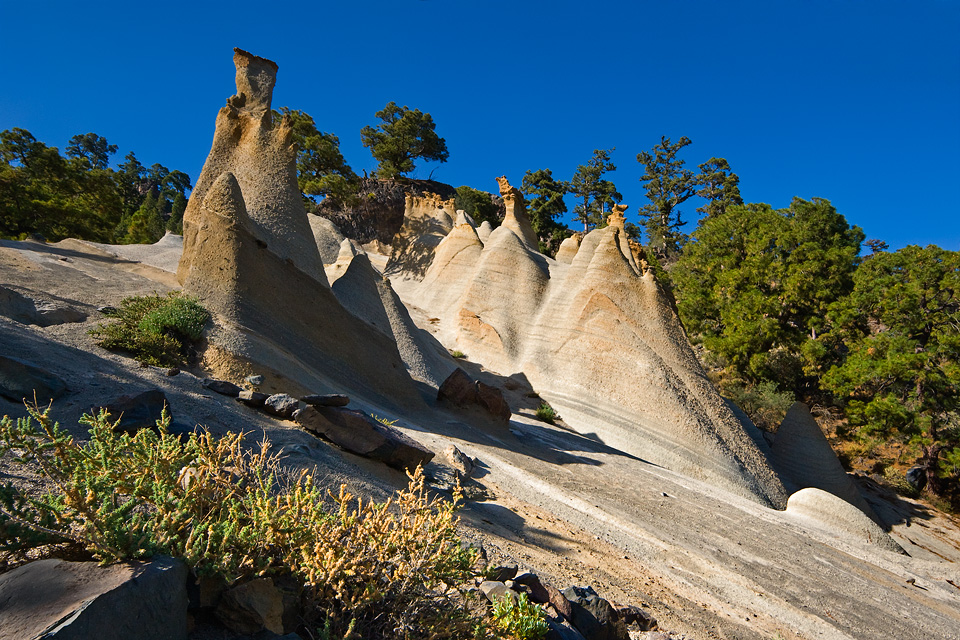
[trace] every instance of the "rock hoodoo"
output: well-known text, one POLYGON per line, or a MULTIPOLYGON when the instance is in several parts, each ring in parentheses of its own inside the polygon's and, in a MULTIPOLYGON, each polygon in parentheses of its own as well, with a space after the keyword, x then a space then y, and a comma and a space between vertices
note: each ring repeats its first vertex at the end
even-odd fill
POLYGON ((618 206, 610 216, 611 226, 590 232, 580 242, 565 240, 556 262, 535 251, 527 233, 529 226, 519 194, 502 177, 499 184, 508 209, 505 221, 483 241, 470 224, 455 225, 437 247, 434 258, 420 285, 403 292, 413 303, 440 319, 439 339, 448 347, 460 349, 502 376, 522 372, 569 424, 599 435, 606 443, 646 460, 783 509, 787 496, 777 474, 715 389, 700 366, 667 299, 651 273, 645 272, 622 229, 625 206, 618 206))
POLYGON ((323 267, 323 262, 296 182, 295 157, 288 122, 272 123, 269 104, 277 66, 269 61, 236 49, 238 92, 218 114, 213 145, 184 215, 184 249, 177 273, 185 292, 198 297, 215 317, 204 361, 215 377, 238 381, 253 370, 266 374, 264 390, 287 389, 295 393, 349 389, 357 397, 374 399, 387 406, 421 402, 394 340, 348 312, 331 291, 323 267))

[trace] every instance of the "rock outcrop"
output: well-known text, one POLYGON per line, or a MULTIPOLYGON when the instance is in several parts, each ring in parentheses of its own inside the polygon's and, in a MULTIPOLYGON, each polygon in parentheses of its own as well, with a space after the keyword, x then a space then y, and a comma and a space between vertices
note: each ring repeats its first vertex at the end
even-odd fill
POLYGON ((697 360, 675 314, 651 272, 645 269, 622 231, 623 206, 611 213, 611 226, 588 233, 578 244, 568 239, 561 248, 558 262, 535 252, 521 198, 501 178, 501 190, 509 207, 506 221, 483 241, 469 223, 454 226, 436 249, 432 263, 418 287, 403 291, 410 301, 440 319, 438 335, 446 347, 459 349, 501 375, 523 374, 573 427, 595 433, 610 445, 641 458, 778 508, 784 508, 787 495, 775 471, 716 391, 697 360))
POLYGON ((453 198, 446 200, 435 194, 426 194, 422 197, 406 194, 403 226, 393 239, 393 250, 386 267, 386 275, 401 273, 406 276, 421 279, 432 262, 435 249, 454 225, 456 217, 455 202, 453 198))
POLYGON ((335 391, 346 389, 387 406, 417 406, 420 400, 393 340, 351 315, 332 293, 296 181, 295 155, 288 121, 271 122, 270 103, 277 65, 236 49, 237 93, 218 114, 213 146, 184 215, 184 249, 177 275, 186 293, 198 297, 215 318, 204 360, 205 366, 218 378, 237 381, 253 371, 265 374, 264 391, 284 389, 300 395, 314 390, 335 391))

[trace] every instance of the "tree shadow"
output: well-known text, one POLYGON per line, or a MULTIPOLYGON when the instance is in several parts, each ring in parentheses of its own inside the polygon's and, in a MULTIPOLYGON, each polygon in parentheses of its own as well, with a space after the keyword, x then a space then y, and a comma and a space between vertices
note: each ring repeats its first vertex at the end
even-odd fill
POLYGON ((114 255, 103 255, 95 249, 88 252, 60 247, 50 244, 45 244, 29 241, 16 241, 0 240, 0 247, 55 255, 60 257, 81 259, 114 264, 141 264, 136 261, 124 259, 114 255))

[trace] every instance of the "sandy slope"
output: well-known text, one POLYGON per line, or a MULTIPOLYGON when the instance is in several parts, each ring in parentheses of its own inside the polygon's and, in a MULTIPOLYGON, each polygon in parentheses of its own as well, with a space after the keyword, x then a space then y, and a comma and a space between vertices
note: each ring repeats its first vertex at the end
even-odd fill
MULTIPOLYGON (((891 553, 685 476, 643 461, 589 437, 514 414, 510 430, 470 426, 462 417, 429 406, 400 416, 380 406, 364 405, 364 409, 397 418, 408 434, 438 452, 451 442, 482 462, 482 482, 497 498, 469 504, 462 513, 468 536, 482 542, 494 559, 510 558, 549 577, 558 586, 593 583, 602 594, 622 603, 648 603, 665 628, 698 638, 946 638, 960 638, 960 526, 909 501, 884 502, 875 491, 866 495, 879 515, 893 523, 893 535, 913 557, 891 553)), ((54 405, 57 413, 78 437, 84 433, 74 420, 88 406, 123 393, 158 386, 168 393, 176 420, 184 425, 203 424, 216 433, 239 429, 251 432, 251 443, 266 435, 277 445, 304 444, 307 448, 284 459, 291 469, 310 467, 331 487, 348 481, 355 489, 380 496, 405 482, 401 474, 334 449, 297 430, 291 423, 272 420, 202 388, 191 372, 171 377, 94 346, 86 332, 100 318, 95 309, 101 304, 116 304, 123 296, 170 288, 170 272, 128 261, 84 243, 70 241, 56 245, 5 242, 0 245, 0 284, 72 302, 92 315, 87 322, 42 328, 21 325, 0 317, 0 353, 18 355, 58 373, 68 381, 72 392, 54 405)), ((471 374, 502 385, 504 380, 468 362, 471 374)), ((526 386, 510 393, 511 406, 522 406, 526 386)), ((17 404, 0 399, 2 413, 23 412, 17 404)), ((430 329, 430 323, 414 311, 412 318, 430 329)), ((150 248, 139 248, 146 263, 150 248)))

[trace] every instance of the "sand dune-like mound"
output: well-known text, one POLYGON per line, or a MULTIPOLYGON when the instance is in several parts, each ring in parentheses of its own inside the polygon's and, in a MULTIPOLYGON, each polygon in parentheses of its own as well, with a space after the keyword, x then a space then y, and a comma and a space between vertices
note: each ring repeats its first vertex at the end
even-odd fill
POLYGON ((868 517, 848 502, 826 491, 815 488, 805 488, 791 495, 788 501, 786 513, 799 519, 812 526, 852 543, 867 542, 889 551, 903 554, 905 550, 868 517))
POLYGON ((184 220, 185 238, 177 275, 186 293, 197 296, 214 316, 215 324, 204 359, 215 375, 235 380, 253 372, 266 375, 266 386, 293 392, 350 390, 353 395, 389 406, 412 406, 420 400, 393 338, 348 312, 331 291, 323 269, 321 257, 297 188, 295 169, 295 148, 290 145, 288 121, 273 125, 269 117, 275 64, 238 50, 236 56, 238 93, 218 115, 214 145, 189 203, 184 220))
POLYGON ((436 248, 434 259, 418 289, 403 291, 414 303, 441 319, 440 339, 503 375, 522 372, 571 424, 630 454, 782 509, 787 496, 776 472, 713 387, 700 366, 673 311, 650 271, 643 271, 623 232, 623 207, 610 217, 610 226, 587 234, 578 247, 569 242, 563 252, 570 264, 552 260, 536 252, 525 232, 529 225, 520 197, 501 181, 501 191, 515 197, 510 213, 516 223, 497 227, 484 242, 470 225, 457 225, 436 248))
POLYGON ((312 214, 308 214, 309 223, 323 263, 325 265, 335 263, 338 257, 341 245, 345 237, 340 231, 338 227, 330 220, 324 217, 312 214))
POLYGON ((780 474, 787 489, 792 492, 807 488, 816 488, 834 495, 856 507, 875 520, 876 516, 853 481, 846 473, 832 448, 806 405, 796 402, 791 406, 776 433, 771 449, 771 462, 780 474))

